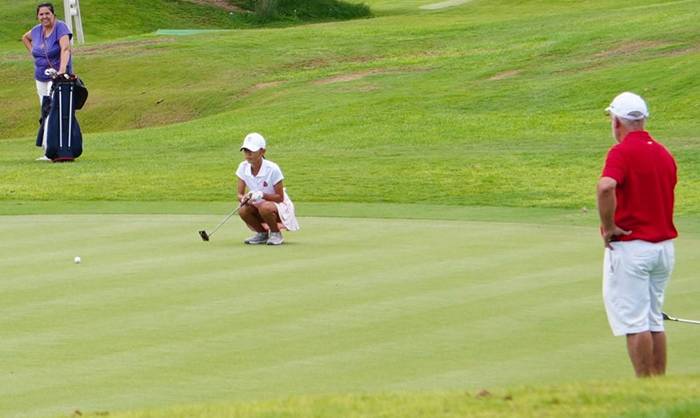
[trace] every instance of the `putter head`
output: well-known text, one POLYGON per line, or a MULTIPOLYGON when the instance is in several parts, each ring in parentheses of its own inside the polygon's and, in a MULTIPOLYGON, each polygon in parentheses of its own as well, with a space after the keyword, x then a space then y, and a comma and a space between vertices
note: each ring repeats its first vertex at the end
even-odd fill
POLYGON ((200 230, 199 232, 198 230, 200 237, 201 237, 203 241, 209 241, 209 236, 205 230, 200 230))

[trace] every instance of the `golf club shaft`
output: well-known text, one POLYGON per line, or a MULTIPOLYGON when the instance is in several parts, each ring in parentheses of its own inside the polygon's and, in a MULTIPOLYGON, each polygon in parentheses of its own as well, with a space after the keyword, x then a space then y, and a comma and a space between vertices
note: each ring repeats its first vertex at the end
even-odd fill
POLYGON ((662 311, 663 319, 668 320, 685 323, 694 324, 699 324, 700 326, 700 321, 685 319, 674 317, 669 315, 662 311))
POLYGON ((68 148, 71 148, 72 124, 72 118, 73 96, 73 85, 70 86, 69 101, 69 107, 68 111, 70 116, 72 116, 68 118, 68 148))
POLYGON ((63 118, 62 107, 62 94, 63 90, 61 85, 58 86, 59 92, 59 148, 63 149, 63 127, 62 122, 63 118))
POLYGON ((238 206, 236 209, 226 216, 226 218, 219 223, 209 234, 208 232, 208 236, 211 236, 224 224, 234 215, 236 214, 241 207, 242 206, 238 206))
POLYGON ((700 325, 700 321, 686 319, 671 317, 669 317, 670 320, 678 322, 693 324, 697 324, 700 325))
POLYGON ((210 237, 224 224, 234 215, 240 210, 240 208, 248 202, 248 199, 245 199, 239 204, 237 208, 236 208, 221 221, 211 232, 207 234, 210 237))

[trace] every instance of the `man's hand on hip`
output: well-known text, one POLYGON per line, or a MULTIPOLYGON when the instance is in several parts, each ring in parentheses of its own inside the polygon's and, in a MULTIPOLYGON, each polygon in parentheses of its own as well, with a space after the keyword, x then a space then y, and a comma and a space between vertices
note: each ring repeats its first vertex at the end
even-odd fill
POLYGON ((616 225, 613 225, 611 228, 607 229, 601 225, 601 235, 603 239, 605 247, 612 250, 610 243, 616 240, 615 238, 619 236, 626 235, 630 235, 633 231, 627 231, 622 229, 616 225))

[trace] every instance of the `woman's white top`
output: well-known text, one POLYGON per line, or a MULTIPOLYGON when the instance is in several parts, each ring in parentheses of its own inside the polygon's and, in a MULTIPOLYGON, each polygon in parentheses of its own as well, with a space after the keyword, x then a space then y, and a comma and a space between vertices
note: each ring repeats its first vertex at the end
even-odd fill
MULTIPOLYGON (((251 164, 246 161, 241 162, 236 172, 237 177, 244 181, 249 191, 261 191, 265 194, 271 194, 275 193, 274 186, 284 179, 283 175, 279 167, 276 163, 263 159, 261 167, 257 175, 252 174, 251 164)), ((285 189, 283 193, 283 202, 280 203, 274 202, 277 208, 282 227, 291 231, 295 231, 300 229, 295 213, 295 208, 293 203, 287 194, 285 189)), ((253 203, 256 207, 265 202, 261 200, 253 203)))
POLYGON ((281 170, 277 164, 263 158, 261 167, 256 176, 252 174, 252 165, 246 161, 241 162, 236 171, 237 177, 244 181, 247 187, 251 191, 261 191, 266 194, 271 194, 275 192, 274 187, 275 185, 284 179, 284 177, 281 170))

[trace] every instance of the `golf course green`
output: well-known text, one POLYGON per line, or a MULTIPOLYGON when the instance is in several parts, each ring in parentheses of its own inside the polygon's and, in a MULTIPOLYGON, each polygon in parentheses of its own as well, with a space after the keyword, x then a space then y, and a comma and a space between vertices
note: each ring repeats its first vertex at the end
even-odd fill
POLYGON ((91 90, 86 107, 76 114, 84 133, 84 155, 72 164, 34 162, 41 151, 33 145, 38 111, 30 58, 18 38, 36 22, 33 0, 0 0, 0 53, 0 191, 0 417, 376 417, 593 417, 694 417, 700 414, 699 326, 668 322, 669 376, 647 381, 634 380, 623 340, 610 335, 601 297, 602 254, 594 192, 607 149, 612 145, 609 120, 602 111, 617 93, 628 90, 644 95, 650 106, 649 130, 674 153, 680 170, 676 193, 677 265, 666 295, 665 310, 676 317, 699 319, 700 147, 696 121, 700 108, 698 2, 693 0, 587 1, 475 1, 370 0, 371 19, 257 23, 204 1, 147 0, 139 3, 81 0, 87 43, 74 46, 75 69, 91 90), (234 216, 204 243, 196 231, 214 229, 235 206, 235 174, 242 137, 255 130, 267 137, 267 157, 281 166, 302 227, 278 247, 243 245, 250 231, 234 216))

